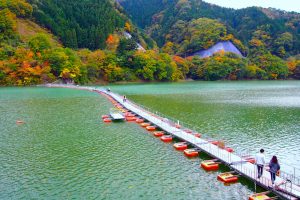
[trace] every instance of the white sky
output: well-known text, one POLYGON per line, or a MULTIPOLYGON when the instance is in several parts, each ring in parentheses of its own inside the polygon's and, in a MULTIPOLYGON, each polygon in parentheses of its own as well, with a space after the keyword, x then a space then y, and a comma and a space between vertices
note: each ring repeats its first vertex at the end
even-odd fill
POLYGON ((218 5, 225 7, 232 8, 244 8, 254 6, 258 6, 266 8, 270 7, 288 11, 295 11, 300 13, 300 0, 204 0, 204 1, 218 5))

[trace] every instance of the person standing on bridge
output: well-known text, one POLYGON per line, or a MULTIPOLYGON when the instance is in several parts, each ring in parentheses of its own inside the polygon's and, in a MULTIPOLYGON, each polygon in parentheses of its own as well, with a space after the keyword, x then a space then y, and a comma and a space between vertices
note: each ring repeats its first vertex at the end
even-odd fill
POLYGON ((256 155, 255 159, 257 167, 258 173, 258 179, 262 176, 263 172, 263 168, 265 164, 265 160, 264 149, 260 149, 260 152, 256 155))
POLYGON ((272 185, 274 186, 275 178, 276 180, 276 175, 280 169, 280 164, 279 166, 278 160, 276 156, 273 156, 271 160, 270 159, 269 168, 271 169, 269 169, 271 176, 272 185))
POLYGON ((123 97, 123 102, 127 102, 125 101, 127 100, 125 94, 123 97))

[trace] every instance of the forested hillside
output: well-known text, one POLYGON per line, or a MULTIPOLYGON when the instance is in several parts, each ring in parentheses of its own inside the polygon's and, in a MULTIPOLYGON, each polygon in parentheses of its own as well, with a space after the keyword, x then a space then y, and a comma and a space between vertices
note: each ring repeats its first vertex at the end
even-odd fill
POLYGON ((29 85, 53 82, 53 81, 60 80, 64 82, 71 82, 84 84, 88 83, 124 81, 136 81, 140 80, 149 81, 173 81, 184 78, 188 71, 181 69, 182 64, 177 64, 170 55, 151 50, 143 51, 137 51, 137 31, 127 22, 118 30, 108 35, 104 42, 105 46, 101 51, 100 49, 93 51, 86 49, 77 50, 62 47, 53 35, 33 22, 32 13, 33 9, 32 5, 23 0, 9 1, 11 0, 0 0, 0 85, 29 85), (132 34, 132 39, 127 39, 124 35, 124 30, 132 34))
POLYGON ((129 15, 138 16, 143 19, 144 24, 137 18, 131 19, 135 22, 146 29, 147 33, 156 41, 161 48, 163 52, 184 57, 191 55, 195 52, 206 49, 221 41, 231 41, 243 54, 244 58, 239 58, 230 53, 222 52, 209 58, 201 59, 195 58, 187 58, 193 63, 188 76, 197 79, 213 80, 222 79, 241 79, 245 78, 249 79, 274 79, 292 77, 299 77, 299 71, 300 35, 300 14, 293 12, 287 12, 274 9, 267 9, 252 7, 238 10, 225 8, 207 3, 200 0, 170 0, 166 5, 164 0, 140 0, 135 4, 135 0, 123 0, 119 3, 124 6, 125 10, 129 15), (152 6, 146 7, 139 5, 150 4, 152 1, 152 6), (151 16, 148 13, 156 13, 151 16))
MULTIPOLYGON (((122 7, 118 3, 105 0, 61 1, 49 0, 42 1, 32 0, 0 0, 0 85, 31 85, 56 81, 80 83, 103 83, 121 81, 176 81, 182 79, 208 80, 273 79, 300 78, 299 33, 299 14, 267 9, 252 8, 240 10, 227 9, 194 0, 153 0, 143 4, 143 0, 136 3, 143 8, 132 7, 135 12, 130 20, 126 15, 122 7), (196 51, 208 48, 220 41, 230 41, 243 53, 242 57, 232 53, 221 51, 208 58, 202 58, 189 56, 196 51), (147 27, 148 36, 133 24, 132 20, 147 27), (157 48, 156 44, 150 36, 156 39, 161 48, 157 48), (137 43, 141 44, 147 50, 137 48, 137 43), (141 18, 137 19, 133 16, 137 17, 141 13, 141 18), (232 21, 227 19, 237 19, 232 21)), ((121 4, 132 0, 123 0, 121 4)))
POLYGON ((168 6, 174 2, 174 0, 150 0, 152 1, 136 0, 131 1, 125 0, 120 0, 116 1, 119 2, 124 8, 131 18, 139 27, 144 28, 152 23, 152 16, 168 7, 168 6))
MULTIPOLYGON (((200 0, 174 0, 169 2, 165 8, 159 5, 166 1, 162 0, 160 2, 145 0, 139 0, 139 4, 134 4, 135 0, 123 0, 121 3, 129 14, 134 13, 134 16, 141 16, 141 18, 148 18, 143 21, 147 22, 151 21, 151 23, 142 24, 142 26, 148 26, 148 32, 157 42, 161 47, 169 41, 169 37, 178 37, 178 34, 182 35, 183 26, 189 27, 187 24, 194 20, 201 18, 207 18, 216 20, 226 26, 227 30, 227 34, 231 34, 241 41, 245 47, 250 47, 250 42, 253 38, 258 39, 264 43, 269 51, 278 56, 282 57, 286 57, 300 53, 300 14, 296 13, 280 11, 273 9, 265 9, 253 7, 239 10, 224 8, 210 4, 200 0), (150 2, 154 2, 152 7, 148 7, 151 9, 151 13, 156 13, 151 16, 145 15, 147 8, 138 5, 149 4, 150 2), (174 32, 175 28, 181 28, 180 31, 174 32)), ((132 20, 140 24, 139 19, 133 18, 132 20)))
POLYGON ((33 15, 39 24, 41 24, 52 31, 55 35, 59 36, 61 40, 67 47, 74 48, 83 48, 96 49, 105 47, 105 41, 109 34, 113 33, 116 29, 124 27, 127 18, 115 8, 109 0, 87 0, 81 1, 59 0, 45 0, 41 1, 37 0, 29 0, 34 9, 33 10, 33 15))
POLYGON ((200 18, 189 21, 185 21, 179 20, 170 28, 165 36, 165 43, 162 50, 171 54, 188 55, 200 50, 207 49, 215 44, 220 41, 232 41, 240 50, 245 55, 247 52, 246 48, 241 41, 235 38, 232 34, 228 34, 226 26, 218 21, 212 19, 206 18, 200 18))

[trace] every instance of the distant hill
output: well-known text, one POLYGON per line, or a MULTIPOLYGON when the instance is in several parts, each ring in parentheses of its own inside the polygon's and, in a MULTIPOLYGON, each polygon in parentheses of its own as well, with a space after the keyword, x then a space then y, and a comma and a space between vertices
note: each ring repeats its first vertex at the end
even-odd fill
POLYGON ((126 12, 129 16, 139 27, 144 28, 148 26, 152 23, 152 16, 163 10, 168 7, 168 6, 174 2, 174 0, 151 0, 147 1, 143 0, 117 0, 124 8, 126 12))
POLYGON ((203 1, 199 0, 140 0, 135 4, 136 0, 123 0, 119 3, 125 8, 125 10, 140 27, 145 27, 149 35, 162 47, 169 41, 169 37, 177 37, 182 31, 170 32, 174 26, 177 26, 179 22, 183 23, 187 23, 193 20, 201 18, 207 18, 216 20, 225 25, 227 30, 227 34, 232 34, 236 39, 240 40, 245 47, 251 48, 250 40, 257 39, 261 40, 269 51, 278 56, 287 58, 286 57, 300 53, 300 14, 293 12, 287 12, 274 9, 265 9, 256 7, 252 7, 238 10, 226 8, 207 3, 203 1), (153 6, 141 6, 150 4, 153 6))

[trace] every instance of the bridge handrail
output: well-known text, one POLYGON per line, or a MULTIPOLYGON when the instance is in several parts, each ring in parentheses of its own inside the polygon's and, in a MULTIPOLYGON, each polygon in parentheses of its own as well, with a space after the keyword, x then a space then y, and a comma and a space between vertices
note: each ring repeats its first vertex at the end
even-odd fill
MULTIPOLYGON (((181 122, 179 124, 181 125, 182 129, 189 129, 194 131, 201 130, 198 126, 183 122, 159 112, 158 111, 154 111, 148 107, 137 103, 135 101, 134 103, 129 100, 127 100, 127 102, 134 106, 137 106, 141 108, 150 113, 152 113, 163 119, 166 119, 175 125, 177 122, 181 122)), ((280 177, 286 180, 293 182, 293 184, 300 186, 300 178, 297 174, 300 172, 300 168, 297 168, 293 166, 286 164, 284 165, 288 166, 293 169, 294 173, 289 173, 282 170, 280 172, 280 177)), ((235 149, 235 154, 236 154, 242 157, 242 156, 247 155, 251 156, 250 151, 244 149, 239 151, 235 149)), ((97 88, 93 87, 95 88, 89 87, 80 87, 73 85, 64 85, 64 87, 69 88, 73 88, 77 89, 82 88, 80 89, 92 90, 97 88)), ((55 87, 62 87, 62 85, 60 84, 48 84, 48 86, 51 85, 55 87)), ((213 140, 213 139, 205 135, 200 136, 207 140, 213 140)), ((122 95, 119 94, 114 92, 114 94, 115 94, 122 98, 122 95)), ((102 91, 104 91, 103 87, 102 89, 101 87, 102 91)))
MULTIPOLYGON (((148 107, 135 102, 134 103, 127 99, 127 103, 129 103, 134 106, 137 106, 150 113, 152 113, 163 119, 167 119, 169 122, 174 124, 174 125, 178 123, 180 124, 182 129, 189 129, 193 131, 199 131, 200 129, 198 126, 187 123, 174 118, 155 110, 148 107)), ((286 180, 290 180, 291 181, 295 184, 300 186, 300 177, 297 175, 296 177, 296 171, 299 172, 300 172, 300 168, 297 168, 293 166, 286 164, 284 165, 288 166, 294 170, 294 173, 289 173, 282 170, 280 170, 280 177, 286 180)), ((255 155, 251 155, 250 150, 244 149, 239 151, 235 149, 235 154, 239 155, 240 156, 248 155, 253 157, 255 155)), ((210 141, 215 140, 217 140, 202 134, 201 137, 210 141)), ((115 94, 122 98, 122 95, 119 94, 115 92, 113 93, 115 94)))

